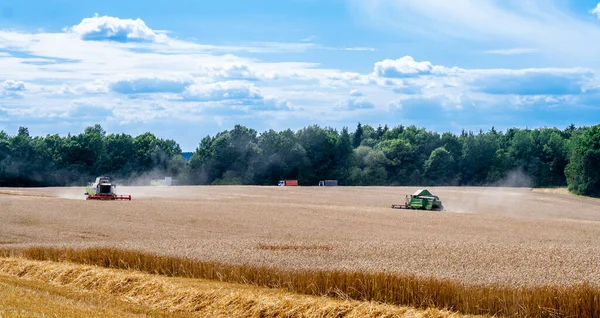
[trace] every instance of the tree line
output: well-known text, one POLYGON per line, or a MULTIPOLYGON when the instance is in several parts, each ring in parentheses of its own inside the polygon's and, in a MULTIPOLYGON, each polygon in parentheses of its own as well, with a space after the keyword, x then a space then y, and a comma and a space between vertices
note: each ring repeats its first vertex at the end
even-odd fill
POLYGON ((174 140, 158 138, 150 132, 134 137, 127 134, 107 134, 100 125, 87 127, 81 134, 62 136, 57 134, 40 137, 31 137, 27 128, 21 127, 13 137, 0 130, 0 186, 54 186, 83 184, 99 175, 108 175, 125 183, 146 182, 153 178, 173 176, 182 184, 225 185, 241 184, 256 185, 275 185, 281 179, 298 179, 301 185, 316 185, 320 180, 335 179, 342 185, 366 186, 371 185, 468 185, 479 186, 494 185, 548 187, 568 186, 573 193, 600 197, 600 126, 582 127, 523 129, 513 128, 502 132, 492 128, 486 132, 439 133, 414 126, 376 127, 359 123, 352 133, 347 127, 340 130, 313 125, 298 130, 268 131, 261 133, 241 125, 203 138, 189 160, 183 158, 180 146, 174 140))

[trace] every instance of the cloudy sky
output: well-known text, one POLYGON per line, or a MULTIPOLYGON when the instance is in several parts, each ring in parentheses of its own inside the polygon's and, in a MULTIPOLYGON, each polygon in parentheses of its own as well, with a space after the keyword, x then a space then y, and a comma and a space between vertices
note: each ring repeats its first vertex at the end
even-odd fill
POLYGON ((184 150, 194 150, 201 138, 243 123, 261 132, 268 129, 297 129, 310 124, 353 129, 357 123, 399 125, 416 125, 440 132, 497 128, 583 125, 600 124, 600 5, 597 0, 349 0, 225 0, 213 1, 179 0, 76 1, 68 0, 0 0, 0 129, 14 135, 19 126, 27 126, 33 135, 80 133, 86 125, 100 123, 109 132, 123 132, 135 135, 150 131, 161 137, 176 139, 184 150))

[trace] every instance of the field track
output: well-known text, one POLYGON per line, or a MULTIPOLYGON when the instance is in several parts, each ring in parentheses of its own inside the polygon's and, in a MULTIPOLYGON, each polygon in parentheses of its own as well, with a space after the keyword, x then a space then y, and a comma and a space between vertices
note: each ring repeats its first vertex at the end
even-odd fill
POLYGON ((468 284, 549 285, 583 283, 600 284, 600 200, 577 197, 555 191, 534 191, 518 188, 429 188, 432 192, 441 197, 448 211, 443 212, 429 212, 394 210, 389 205, 403 202, 405 194, 411 193, 417 188, 367 187, 345 187, 329 188, 307 187, 117 187, 118 194, 132 194, 132 202, 100 202, 84 201, 83 188, 0 189, 0 247, 13 247, 46 245, 76 247, 98 246, 131 249, 231 263, 291 269, 343 269, 405 273, 454 279, 468 284))

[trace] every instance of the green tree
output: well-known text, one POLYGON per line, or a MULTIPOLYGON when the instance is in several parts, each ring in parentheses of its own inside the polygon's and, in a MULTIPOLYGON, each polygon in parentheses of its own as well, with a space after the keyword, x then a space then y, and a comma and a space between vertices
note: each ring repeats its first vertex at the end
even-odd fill
POLYGON ((538 156, 540 159, 539 175, 537 178, 538 185, 543 186, 562 186, 566 185, 566 178, 564 172, 568 163, 568 154, 567 143, 558 129, 543 129, 541 133, 541 144, 543 145, 538 156))
POLYGON ((100 125, 89 126, 80 134, 61 137, 57 134, 33 138, 26 127, 20 127, 15 137, 0 131, 0 186, 39 186, 81 183, 101 174, 127 179, 131 177, 163 177, 167 175, 195 184, 274 184, 281 179, 299 179, 302 184, 315 184, 322 179, 338 179, 341 184, 358 185, 417 185, 426 184, 447 185, 451 184, 476 185, 494 184, 506 178, 512 171, 520 170, 529 175, 537 186, 560 186, 566 184, 575 194, 598 195, 598 126, 590 128, 576 128, 573 124, 562 131, 555 128, 525 129, 513 128, 501 133, 494 128, 485 133, 462 132, 458 135, 447 133, 440 134, 416 126, 374 127, 359 124, 352 135, 346 127, 340 131, 315 125, 306 127, 295 132, 290 129, 278 132, 271 130, 258 135, 256 131, 239 125, 203 139, 187 164, 181 155, 181 148, 174 140, 158 138, 150 132, 134 137, 124 134, 107 134, 100 125))
POLYGON ((491 165, 494 161, 494 157, 498 149, 497 140, 495 136, 488 134, 479 134, 475 136, 472 132, 467 134, 463 134, 460 138, 463 146, 460 161, 461 184, 466 185, 483 185, 487 183, 491 165))
POLYGON ((349 183, 352 185, 364 186, 365 185, 383 185, 387 184, 387 173, 385 167, 387 163, 387 159, 381 150, 377 150, 364 146, 360 146, 354 150, 353 161, 353 166, 349 173, 349 183))
POLYGON ((147 131, 146 133, 139 135, 134 138, 132 143, 133 149, 133 161, 135 165, 136 172, 142 172, 151 170, 153 163, 153 151, 157 143, 157 139, 155 135, 147 131))
POLYGON ((384 129, 386 130, 384 133, 382 137, 382 140, 387 140, 398 139, 403 133, 405 129, 405 127, 401 125, 400 125, 390 129, 384 129))
POLYGON ((442 147, 448 151, 453 157, 454 158, 460 158, 462 154, 462 145, 460 142, 459 138, 455 135, 449 132, 444 132, 441 137, 441 141, 442 147))
POLYGON ((101 163, 100 170, 100 174, 109 174, 121 177, 125 177, 135 170, 135 164, 134 159, 136 155, 134 147, 133 137, 126 134, 109 134, 104 141, 106 151, 101 163))
POLYGON ((379 139, 378 134, 378 133, 375 128, 370 125, 363 125, 362 128, 362 138, 363 142, 365 139, 371 139, 376 141, 379 139))
POLYGON ((198 147, 197 147, 188 164, 189 172, 189 178, 191 183, 196 184, 207 184, 214 180, 213 171, 210 166, 213 156, 212 147, 213 137, 209 136, 205 136, 201 141, 198 147))
POLYGON ((362 142, 363 138, 363 129, 361 123, 359 122, 355 131, 353 134, 353 144, 354 148, 356 148, 360 146, 362 142))
POLYGON ((337 176, 342 179, 346 179, 347 175, 348 165, 349 167, 353 149, 351 138, 347 127, 344 127, 341 132, 339 137, 336 142, 336 167, 338 170, 337 176))
POLYGON ((19 127, 17 135, 11 138, 8 144, 10 154, 5 167, 7 173, 7 177, 13 185, 20 186, 37 186, 44 185, 38 164, 36 149, 34 141, 29 134, 28 128, 24 127, 19 127))
POLYGON ((596 125, 575 136, 571 143, 570 161, 565 172, 569 190, 574 193, 579 195, 600 196, 600 125, 596 125))
POLYGON ((255 179, 255 175, 253 170, 248 169, 251 163, 253 158, 259 154, 259 150, 257 144, 257 135, 256 131, 240 125, 236 125, 233 130, 220 133, 213 138, 209 137, 204 138, 192 157, 190 161, 190 171, 192 180, 205 184, 216 183, 214 184, 222 183, 225 177, 228 183, 235 181, 244 184, 253 183, 255 179))
POLYGON ((10 164, 9 162, 10 158, 10 139, 8 135, 4 131, 0 131, 0 186, 10 186, 10 180, 8 180, 8 168, 10 164))
POLYGON ((416 168, 416 157, 415 147, 410 144, 410 142, 404 139, 393 139, 380 142, 375 149, 382 151, 387 160, 385 161, 386 165, 387 175, 391 178, 390 183, 397 185, 405 185, 410 183, 409 179, 416 168))
POLYGON ((424 165, 424 172, 426 179, 430 181, 434 185, 452 185, 457 183, 456 171, 456 167, 454 159, 449 151, 442 147, 439 147, 432 152, 429 158, 424 165))
POLYGON ((316 185, 320 180, 325 179, 334 178, 336 173, 335 169, 336 161, 336 141, 338 137, 338 133, 332 129, 324 129, 316 125, 300 129, 297 134, 298 143, 306 150, 306 154, 309 164, 300 169, 298 179, 303 184, 312 184, 316 185))
POLYGON ((306 151, 298 142, 296 134, 289 129, 281 132, 270 130, 262 134, 258 138, 257 152, 252 160, 249 169, 253 171, 255 175, 253 183, 261 185, 275 185, 279 180, 286 179, 297 179, 300 171, 310 164, 306 157, 306 151))

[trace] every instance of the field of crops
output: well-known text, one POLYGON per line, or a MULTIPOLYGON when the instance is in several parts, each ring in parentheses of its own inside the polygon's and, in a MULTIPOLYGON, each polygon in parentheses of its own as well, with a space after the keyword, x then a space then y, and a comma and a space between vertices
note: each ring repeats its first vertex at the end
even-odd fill
POLYGON ((371 302, 345 300, 295 294, 279 288, 270 288, 195 279, 167 277, 137 272, 102 268, 77 264, 5 258, 0 259, 0 317, 146 317, 305 317, 337 317, 360 318, 374 317, 451 318, 464 317, 459 314, 437 309, 417 309, 371 302))
POLYGON ((66 247, 112 247, 194 258, 203 261, 212 260, 235 265, 247 265, 283 269, 338 270, 397 273, 456 280, 468 284, 500 284, 514 286, 564 285, 586 282, 600 286, 600 201, 558 193, 505 188, 429 188, 432 192, 440 196, 447 208, 446 212, 430 212, 394 210, 389 207, 394 203, 403 203, 405 194, 414 192, 415 188, 369 187, 222 187, 117 187, 118 193, 134 195, 131 202, 85 202, 82 188, 0 189, 0 248, 47 245, 66 247))

